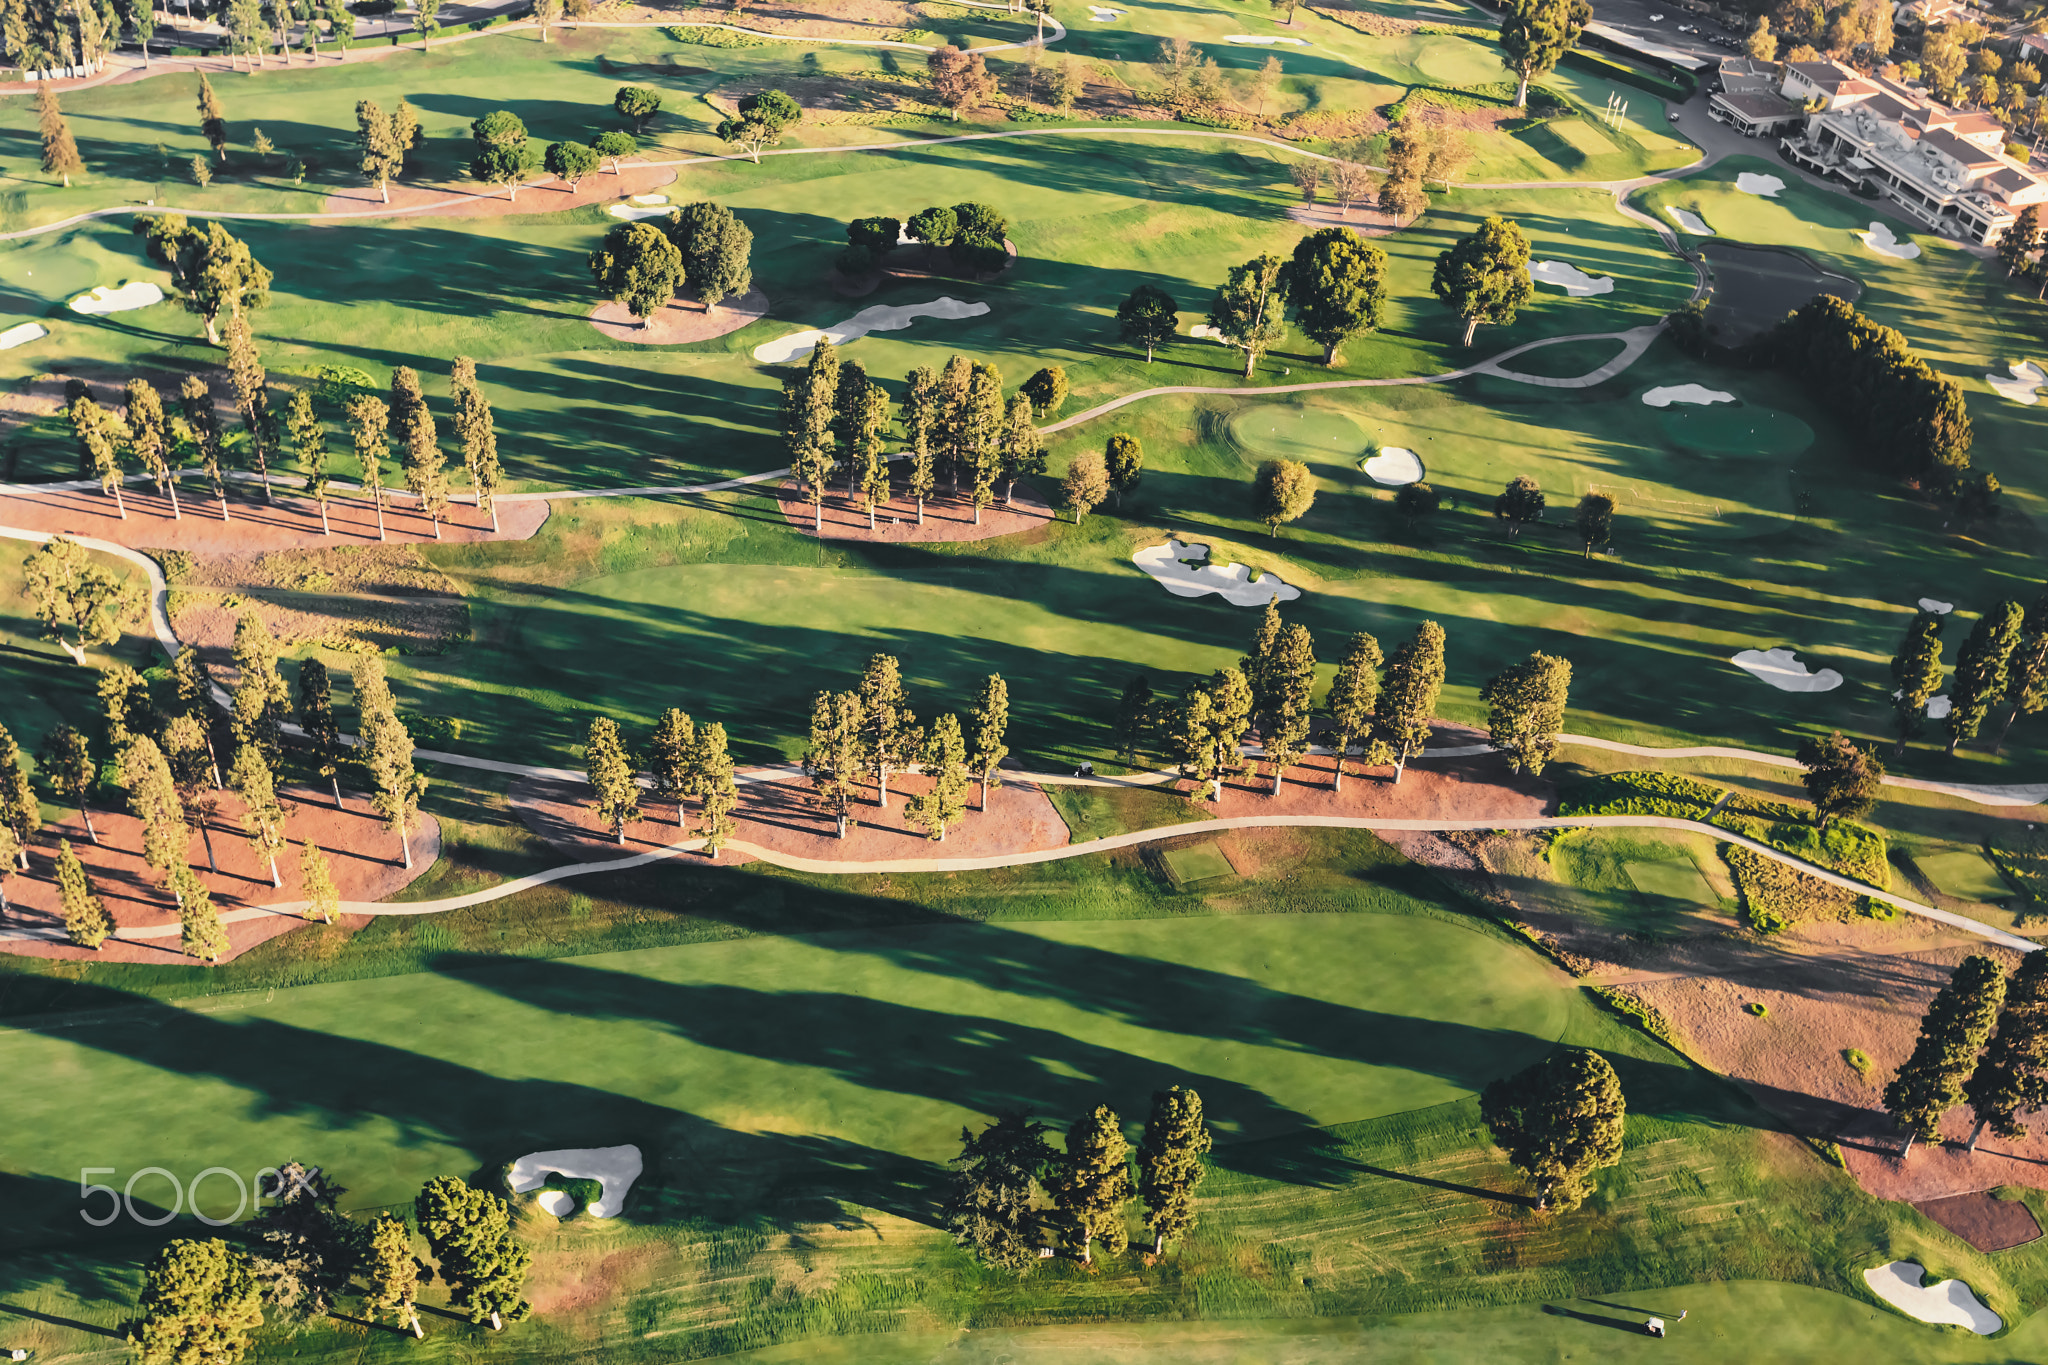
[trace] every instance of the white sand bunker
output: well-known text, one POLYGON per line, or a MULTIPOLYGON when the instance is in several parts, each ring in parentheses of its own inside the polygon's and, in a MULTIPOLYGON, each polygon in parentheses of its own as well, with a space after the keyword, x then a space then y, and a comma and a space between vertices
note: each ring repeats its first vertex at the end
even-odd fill
POLYGON ((657 206, 638 206, 630 204, 615 204, 608 206, 607 211, 613 217, 628 221, 633 221, 664 216, 670 211, 667 207, 657 206))
POLYGON ((1927 717, 1931 719, 1945 719, 1952 711, 1952 701, 1949 695, 1942 694, 1930 698, 1925 709, 1927 717))
POLYGON ((1270 36, 1226 35, 1225 40, 1233 43, 1257 45, 1268 45, 1281 44, 1299 46, 1310 46, 1309 41, 1292 37, 1270 36))
POLYGON ((638 205, 665 205, 669 203, 668 197, 663 194, 644 194, 631 196, 631 203, 638 205))
POLYGON ((1288 585, 1270 571, 1251 583, 1249 566, 1180 562, 1184 560, 1207 560, 1209 546, 1201 544, 1185 545, 1174 539, 1165 544, 1141 549, 1132 556, 1132 561, 1162 584, 1172 595, 1192 598, 1215 592, 1237 606, 1263 606, 1276 601, 1290 601, 1301 597, 1300 589, 1288 585))
POLYGON ((1733 664, 1774 687, 1786 692, 1821 692, 1833 690, 1842 685, 1843 676, 1834 669, 1823 669, 1816 673, 1809 670, 1806 664, 1797 661, 1793 649, 1775 648, 1765 651, 1752 649, 1741 651, 1730 659, 1733 664))
MULTIPOLYGON (((594 1218, 617 1217, 632 1185, 644 1170, 641 1150, 634 1144, 594 1149, 565 1149, 527 1154, 512 1164, 509 1174, 510 1187, 514 1193, 525 1193, 541 1187, 548 1173, 557 1173, 571 1179, 591 1179, 602 1183, 603 1195, 587 1207, 594 1218)), ((558 1212, 543 1199, 542 1203, 551 1213, 558 1212)))
POLYGON ((1982 1304, 1969 1287, 1954 1278, 1931 1285, 1923 1285, 1924 1267, 1914 1262, 1896 1261, 1864 1272, 1865 1281, 1876 1296, 1913 1318, 1927 1323, 1963 1326, 1979 1336, 1988 1336, 2003 1329, 2002 1319, 1982 1304))
POLYGON ((1880 254, 1903 260, 1917 259, 1921 254, 1921 248, 1916 244, 1898 239, 1887 224, 1873 220, 1868 231, 1856 233, 1868 248, 1880 254))
POLYGON ((536 1197, 536 1203, 545 1211, 559 1219, 567 1216, 575 1210, 575 1199, 567 1192, 560 1189, 543 1189, 536 1197))
POLYGON ((1774 175, 1740 172, 1736 181, 1736 187, 1740 192, 1765 197, 1774 197, 1785 188, 1785 181, 1774 175))
POLYGON ((1685 209, 1667 206, 1666 211, 1683 231, 1693 235, 1710 236, 1718 235, 1695 214, 1685 209))
POLYGON ((1379 454, 1364 462, 1362 470, 1376 483, 1386 486, 1402 486, 1419 482, 1424 478, 1424 468, 1419 458, 1413 451, 1398 447, 1385 447, 1379 454))
POLYGON ((1613 278, 1591 276, 1568 263, 1544 260, 1529 267, 1529 275, 1536 281, 1561 287, 1570 297, 1582 297, 1611 293, 1614 287, 1613 278))
POLYGON ((1095 6, 1090 6, 1091 20, 1097 23, 1112 23, 1124 17, 1124 12, 1115 9, 1095 6))
POLYGON ((1953 609, 1952 603, 1926 597, 1918 599, 1917 605, 1920 610, 1939 615, 1949 614, 1953 609))
POLYGON ((0 332, 0 350, 9 349, 37 340, 49 334, 48 329, 39 323, 30 322, 20 324, 0 332))
POLYGON ((1198 339, 1205 338, 1216 340, 1219 344, 1228 345, 1229 343, 1220 329, 1208 324, 1197 324, 1190 328, 1189 337, 1198 339))
POLYGON ((1734 396, 1727 392, 1709 389, 1697 383, 1688 383, 1683 385, 1655 387, 1645 392, 1641 400, 1645 405, 1660 408, 1668 407, 1674 403, 1697 405, 1709 405, 1720 402, 1734 402, 1734 396))
POLYGON ((2037 389, 2048 385, 2048 374, 2030 360, 2009 363, 2010 378, 1989 374, 1983 376, 1988 385, 2005 398, 2026 405, 2035 405, 2039 400, 2037 389))
POLYGON ((151 282, 129 282, 116 287, 100 286, 70 301, 68 305, 73 311, 83 314, 98 315, 136 310, 162 302, 165 296, 161 288, 151 282))
POLYGON ((946 296, 929 303, 909 305, 880 305, 868 308, 830 329, 799 332, 758 346, 753 353, 755 360, 769 364, 783 364, 807 358, 821 339, 830 339, 835 346, 843 346, 872 332, 902 330, 921 317, 955 320, 984 315, 990 311, 986 302, 965 303, 946 296))

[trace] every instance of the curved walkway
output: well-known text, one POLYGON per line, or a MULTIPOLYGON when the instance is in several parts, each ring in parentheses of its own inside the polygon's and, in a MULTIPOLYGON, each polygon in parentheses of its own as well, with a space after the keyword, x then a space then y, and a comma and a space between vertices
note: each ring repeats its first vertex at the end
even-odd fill
MULTIPOLYGON (((2033 952, 2042 945, 1962 916, 1876 889, 1737 833, 1695 821, 1658 816, 1601 816, 1445 821, 1278 815, 1228 818, 1171 825, 1044 850, 975 858, 938 858, 835 862, 797 857, 736 840, 725 845, 758 860, 793 871, 827 875, 959 873, 1047 863, 1127 848, 1176 837, 1238 829, 1305 828, 1359 829, 1378 833, 1591 828, 1652 828, 1699 833, 1742 846, 1820 880, 2022 953, 2033 952)), ((601 862, 567 864, 459 896, 410 903, 348 902, 339 905, 340 913, 375 916, 422 916, 470 908, 569 878, 641 868, 703 848, 703 839, 687 836, 657 851, 601 862)), ((309 903, 298 901, 224 912, 224 924, 271 916, 302 916, 309 903)), ((178 936, 179 923, 126 928, 115 936, 125 940, 151 940, 178 936)), ((3 937, 28 938, 29 934, 13 933, 3 937)))

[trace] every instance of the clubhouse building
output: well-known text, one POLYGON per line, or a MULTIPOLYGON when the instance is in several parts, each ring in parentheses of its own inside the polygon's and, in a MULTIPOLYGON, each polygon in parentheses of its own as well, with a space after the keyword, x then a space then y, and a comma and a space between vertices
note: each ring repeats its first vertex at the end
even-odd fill
POLYGON ((1834 61, 1788 63, 1777 69, 1746 59, 1729 59, 1722 64, 1722 89, 1710 97, 1711 116, 1753 137, 1779 136, 1785 156, 1799 166, 1891 201, 1907 216, 1944 235, 1985 246, 1994 244, 2027 205, 2048 203, 2048 180, 2004 153, 2006 129, 1989 114, 1953 111, 1895 80, 1861 73, 1834 61))

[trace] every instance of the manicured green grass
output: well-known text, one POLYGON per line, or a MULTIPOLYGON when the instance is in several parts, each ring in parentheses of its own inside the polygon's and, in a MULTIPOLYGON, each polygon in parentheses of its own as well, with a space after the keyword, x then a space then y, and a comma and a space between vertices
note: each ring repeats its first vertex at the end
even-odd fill
POLYGON ((1160 859, 1177 885, 1185 885, 1235 875, 1235 869, 1217 846, 1211 842, 1163 850, 1160 859))
POLYGON ((1638 861, 1625 863, 1624 869, 1629 881, 1653 904, 1663 902, 1688 910, 1698 908, 1719 909, 1719 899, 1690 858, 1646 862, 1638 861))
MULTIPOLYGON (((355 1208, 399 1203, 428 1175, 509 1160, 530 1149, 638 1141, 676 1187, 731 1179, 816 1178, 819 1164, 847 1163, 851 1193, 886 1170, 935 1167, 952 1154, 961 1123, 1015 1104, 1057 1118, 1104 1099, 1139 1115, 1151 1090, 1181 1080, 1201 1088, 1218 1135, 1230 1141, 1442 1104, 1540 1056, 1561 1032, 1572 997, 1545 966, 1502 940, 1439 918, 1373 915, 1284 916, 927 928, 746 940, 533 963, 448 950, 428 973, 287 989, 200 1012, 106 992, 105 1012, 0 1037, 0 1057, 21 1088, 4 1124, 11 1169, 60 1182, 84 1159, 128 1173, 180 1153, 247 1173, 289 1151, 315 1152, 346 1176, 355 1208), (119 1105, 78 1104, 80 1090, 124 1096, 119 1105)), ((53 1231, 59 1210, 17 1207, 11 1224, 53 1231)), ((206 1197, 234 1203, 226 1184, 206 1197)))
POLYGON ((2013 897, 2015 892, 1980 851, 1967 850, 1915 858, 1915 865, 1944 895, 1973 902, 2003 901, 2013 897))

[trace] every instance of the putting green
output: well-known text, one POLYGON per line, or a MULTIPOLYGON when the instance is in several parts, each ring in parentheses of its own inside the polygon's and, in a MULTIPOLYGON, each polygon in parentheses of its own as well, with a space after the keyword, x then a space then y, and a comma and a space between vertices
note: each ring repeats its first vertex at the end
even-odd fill
POLYGON ((1190 847, 1167 850, 1160 855, 1175 884, 1184 884, 1235 875, 1235 869, 1215 844, 1205 843, 1190 847))
POLYGON ((1365 448, 1369 437, 1355 417, 1337 410, 1318 406, 1300 407, 1282 404, 1266 404, 1247 408, 1231 419, 1228 429, 1233 442, 1254 459, 1282 458, 1306 462, 1326 460, 1354 460, 1365 448))
POLYGON ((1643 896, 1659 902, 1678 902, 1689 908, 1718 908, 1719 899, 1691 859, 1675 859, 1645 862, 1631 861, 1623 865, 1628 879, 1643 896))
POLYGON ((1702 454, 1775 457, 1801 454, 1813 444, 1816 434, 1807 423, 1789 414, 1745 405, 1727 406, 1717 405, 1706 408, 1676 405, 1663 416, 1662 427, 1667 438, 1678 447, 1702 454))
MULTIPOLYGON (((294 1154, 326 1166, 349 1186, 352 1208, 406 1201, 425 1178, 552 1148, 637 1142, 673 1187, 755 1190, 779 1180, 829 1179, 851 1197, 864 1192, 860 1173, 951 1157, 962 1125, 1012 1105, 1059 1122, 1101 1101, 1139 1118, 1153 1090, 1181 1081, 1198 1088, 1224 1141, 1423 1108, 1457 1099, 1541 1056, 1564 1029, 1573 996, 1534 955, 1460 925, 1418 916, 1320 914, 937 928, 737 941, 547 961, 454 959, 441 972, 287 989, 211 1012, 140 1002, 87 1024, 0 1034, 0 1066, 14 1094, 0 1127, 9 1172, 40 1177, 52 1207, 19 1211, 25 1223, 75 1221, 80 1164, 115 1168, 110 1184, 155 1165, 188 1182, 205 1166, 249 1174, 294 1154), (80 1095, 120 1096, 120 1103, 80 1103, 80 1095)), ((234 1207, 233 1181, 216 1175, 205 1184, 206 1206, 220 1214, 234 1207)), ((137 1185, 136 1199, 170 1203, 170 1185, 153 1174, 137 1185)))
POLYGON ((1962 850, 1925 857, 1916 857, 1914 861, 1921 871, 1944 895, 1973 902, 1991 902, 2010 898, 2015 892, 1983 854, 1974 850, 1962 850))
POLYGON ((1548 126, 1553 133, 1563 141, 1588 157, 1615 154, 1619 149, 1591 123, 1576 119, 1558 119, 1551 122, 1548 126))

